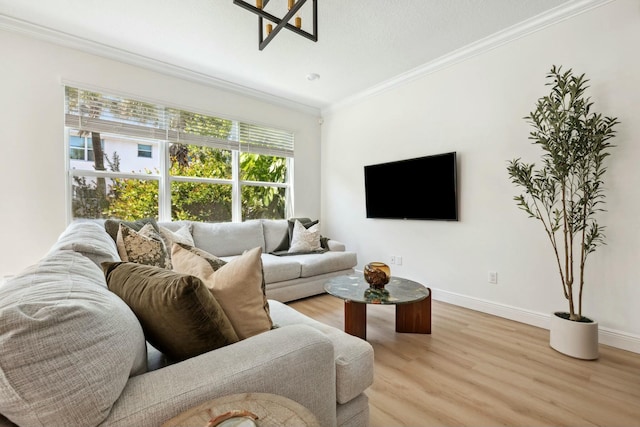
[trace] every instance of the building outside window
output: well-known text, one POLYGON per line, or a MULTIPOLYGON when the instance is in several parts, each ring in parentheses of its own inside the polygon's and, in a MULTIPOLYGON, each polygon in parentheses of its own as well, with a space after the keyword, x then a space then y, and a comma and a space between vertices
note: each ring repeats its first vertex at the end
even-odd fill
MULTIPOLYGON (((94 161, 94 157, 92 143, 91 138, 86 136, 70 135, 69 138, 69 158, 73 160, 90 161, 94 161)), ((100 140, 103 147, 104 147, 104 140, 100 140)))
POLYGON ((152 145, 146 144, 138 144, 138 157, 152 158, 152 145))

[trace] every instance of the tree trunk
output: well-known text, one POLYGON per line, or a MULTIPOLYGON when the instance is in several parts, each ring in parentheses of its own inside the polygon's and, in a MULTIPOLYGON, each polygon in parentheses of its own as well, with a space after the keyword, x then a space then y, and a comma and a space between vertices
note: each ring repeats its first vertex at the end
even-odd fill
MULTIPOLYGON (((101 143, 101 137, 99 132, 91 132, 91 139, 94 158, 94 167, 96 171, 105 171, 104 162, 104 152, 101 143)), ((106 183, 105 178, 98 177, 96 181, 96 194, 97 210, 101 213, 106 206, 107 202, 106 195, 106 183)))

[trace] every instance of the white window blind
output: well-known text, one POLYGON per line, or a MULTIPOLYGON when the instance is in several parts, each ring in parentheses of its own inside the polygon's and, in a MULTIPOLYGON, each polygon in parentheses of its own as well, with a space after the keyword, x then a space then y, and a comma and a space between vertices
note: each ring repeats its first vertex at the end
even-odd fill
POLYGON ((203 145, 266 155, 285 157, 294 157, 294 135, 290 132, 247 123, 233 121, 162 106, 142 101, 66 86, 65 91, 65 125, 83 131, 91 131, 118 134, 133 137, 160 139, 175 143, 203 145))

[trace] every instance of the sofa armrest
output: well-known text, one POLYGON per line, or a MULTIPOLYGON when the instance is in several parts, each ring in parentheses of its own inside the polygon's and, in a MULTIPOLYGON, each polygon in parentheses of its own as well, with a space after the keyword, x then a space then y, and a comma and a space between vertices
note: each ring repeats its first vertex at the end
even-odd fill
POLYGON ((345 251, 347 246, 343 243, 339 241, 331 239, 330 238, 327 242, 328 249, 331 251, 345 251))
POLYGON ((282 395, 298 402, 310 410, 323 426, 336 424, 336 400, 335 365, 332 342, 320 332, 306 325, 292 325, 278 328, 164 368, 130 378, 120 397, 114 405, 103 426, 157 426, 180 413, 214 398, 237 393, 260 392, 282 395))

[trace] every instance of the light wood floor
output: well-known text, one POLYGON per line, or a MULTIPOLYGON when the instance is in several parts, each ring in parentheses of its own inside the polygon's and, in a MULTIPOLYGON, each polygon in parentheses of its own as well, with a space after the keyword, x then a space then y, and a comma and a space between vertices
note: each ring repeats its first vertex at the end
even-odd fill
MULTIPOLYGON (((583 361, 564 356, 549 347, 547 330, 504 319, 440 302, 433 301, 432 335, 400 334, 395 332, 394 306, 367 306, 367 339, 375 349, 375 381, 367 392, 370 400, 370 427, 418 426, 640 426, 640 354, 600 345, 600 358, 596 361, 583 361)), ((291 307, 315 319, 343 329, 343 301, 326 294, 289 303, 291 307)))

